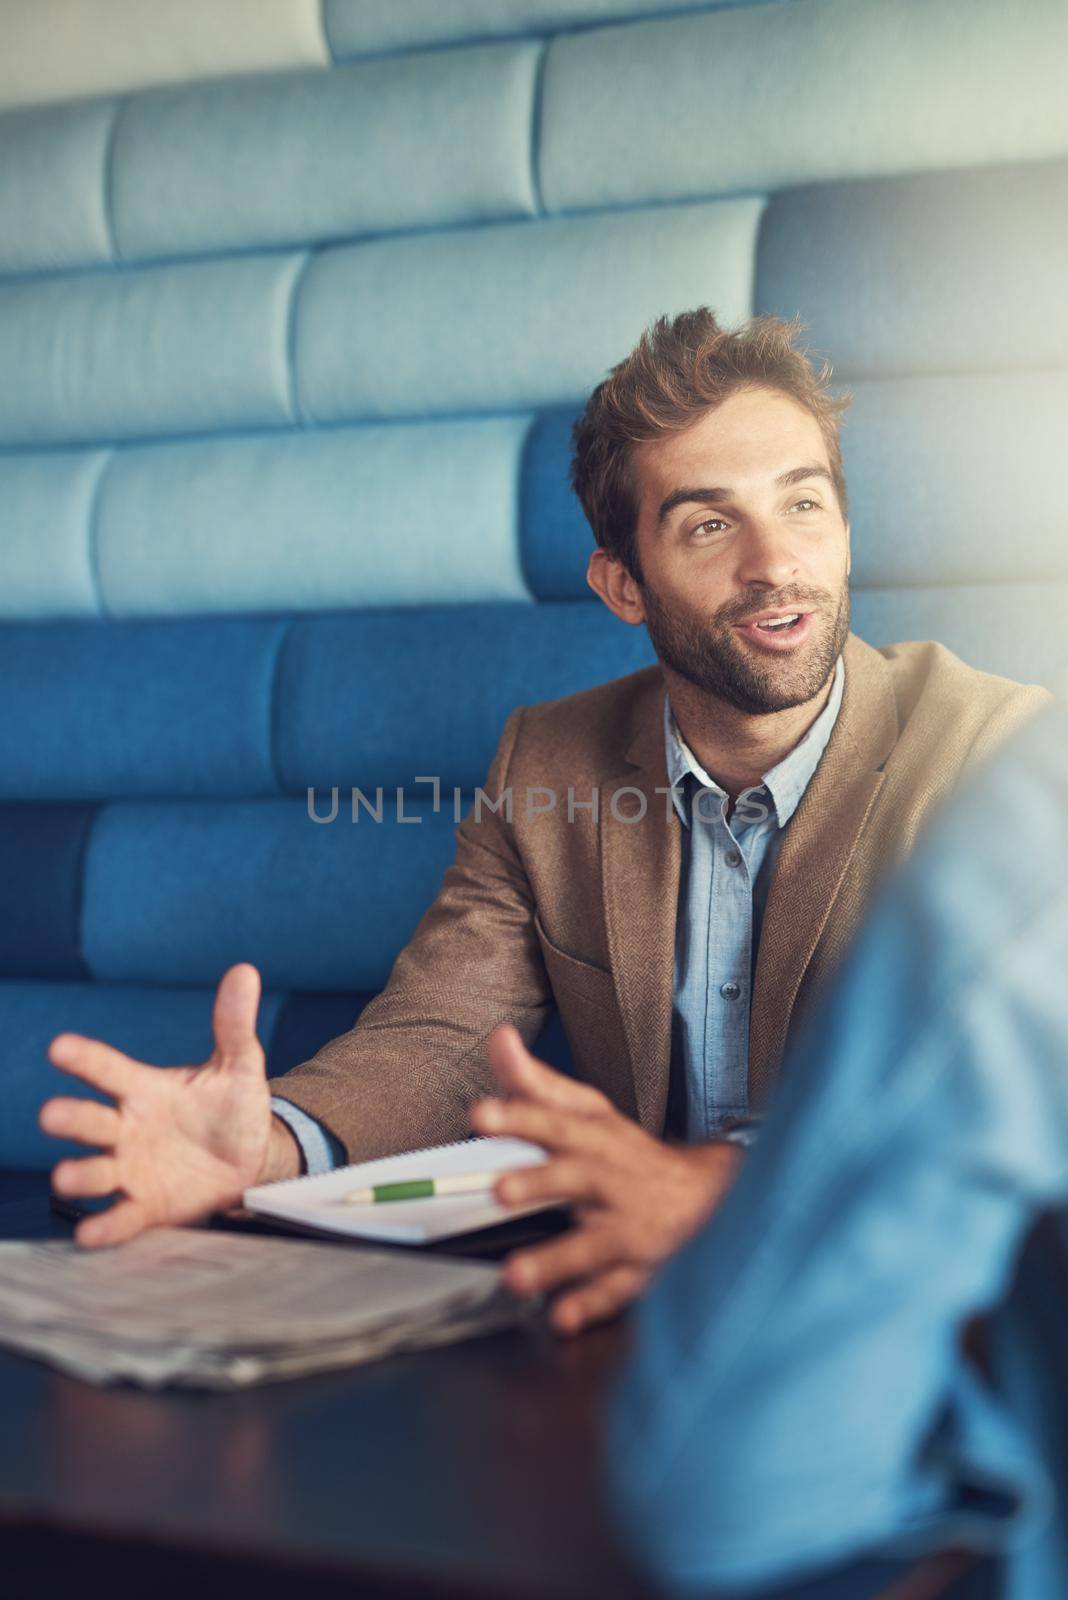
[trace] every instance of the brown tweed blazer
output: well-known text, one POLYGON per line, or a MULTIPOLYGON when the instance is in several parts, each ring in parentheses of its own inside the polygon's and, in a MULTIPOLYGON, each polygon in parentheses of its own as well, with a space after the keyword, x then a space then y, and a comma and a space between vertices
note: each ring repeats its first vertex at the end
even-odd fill
MULTIPOLYGON (((387 987, 366 1008, 353 1028, 270 1086, 326 1125, 344 1143, 352 1161, 466 1136, 466 1107, 494 1086, 484 1044, 495 1025, 510 1020, 530 1044, 556 1004, 579 1072, 650 1131, 663 1130, 667 1098, 681 825, 668 799, 662 719, 664 683, 656 666, 567 698, 515 710, 505 724, 484 791, 502 809, 472 808, 457 830, 457 852, 439 893, 396 960, 387 987), (567 808, 568 787, 579 804, 598 791, 599 811, 567 808)), ((822 759, 785 833, 765 911, 751 1006, 750 1093, 756 1108, 773 1080, 792 1026, 839 959, 882 876, 909 852, 925 819, 963 772, 1045 702, 1046 692, 975 671, 936 643, 904 643, 877 651, 851 635, 844 652, 845 690, 840 714, 822 759)))

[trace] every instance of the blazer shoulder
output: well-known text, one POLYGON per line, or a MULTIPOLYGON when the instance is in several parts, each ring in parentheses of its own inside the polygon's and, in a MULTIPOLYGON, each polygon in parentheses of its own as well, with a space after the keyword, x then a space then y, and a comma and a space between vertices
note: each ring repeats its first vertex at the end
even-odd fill
POLYGON ((516 737, 516 756, 543 765, 562 763, 603 773, 622 764, 627 749, 637 734, 662 715, 663 679, 658 663, 574 694, 522 707, 521 725, 516 737))
POLYGON ((957 742, 963 735, 985 746, 987 731, 995 743, 1053 699, 1048 690, 1036 685, 1022 684, 1008 678, 971 667, 949 649, 934 641, 897 643, 878 650, 889 667, 902 730, 910 723, 947 730, 957 742))

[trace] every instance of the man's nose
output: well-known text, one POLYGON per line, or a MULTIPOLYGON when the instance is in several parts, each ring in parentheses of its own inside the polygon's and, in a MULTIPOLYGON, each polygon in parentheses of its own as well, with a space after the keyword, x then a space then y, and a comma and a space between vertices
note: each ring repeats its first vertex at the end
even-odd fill
POLYGON ((738 547, 738 565, 736 576, 740 584, 779 587, 798 581, 800 574, 800 562, 795 543, 790 533, 773 519, 754 517, 747 520, 743 537, 738 547))

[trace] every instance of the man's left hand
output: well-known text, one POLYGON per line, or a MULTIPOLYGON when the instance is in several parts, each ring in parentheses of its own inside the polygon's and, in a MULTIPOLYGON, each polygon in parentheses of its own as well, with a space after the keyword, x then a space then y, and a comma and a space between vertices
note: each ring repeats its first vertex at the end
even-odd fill
POLYGON ((507 1099, 487 1098, 471 1107, 472 1128, 482 1135, 519 1137, 543 1146, 550 1155, 545 1164, 510 1171, 499 1179, 493 1193, 500 1203, 518 1205, 549 1199, 572 1205, 578 1224, 564 1235, 539 1246, 514 1252, 503 1265, 506 1284, 519 1295, 568 1288, 554 1300, 549 1317, 560 1333, 573 1333, 617 1313, 643 1290, 657 1267, 686 1241, 711 1214, 732 1184, 745 1155, 737 1145, 721 1142, 692 1146, 671 1146, 650 1135, 616 1109, 600 1091, 559 1074, 529 1053, 515 1027, 503 1023, 489 1036, 488 1057, 507 1099))

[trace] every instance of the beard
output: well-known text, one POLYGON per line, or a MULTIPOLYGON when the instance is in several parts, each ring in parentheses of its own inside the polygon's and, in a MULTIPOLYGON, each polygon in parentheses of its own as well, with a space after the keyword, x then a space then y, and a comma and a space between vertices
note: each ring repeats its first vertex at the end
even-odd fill
POLYGON ((641 585, 649 635, 660 662, 700 690, 745 713, 762 715, 789 709, 814 698, 827 681, 846 642, 850 627, 849 587, 844 584, 839 596, 821 589, 790 585, 775 593, 752 591, 705 618, 665 606, 648 584, 641 585), (794 652, 759 657, 735 631, 735 626, 756 611, 793 607, 812 611, 811 636, 794 652))

